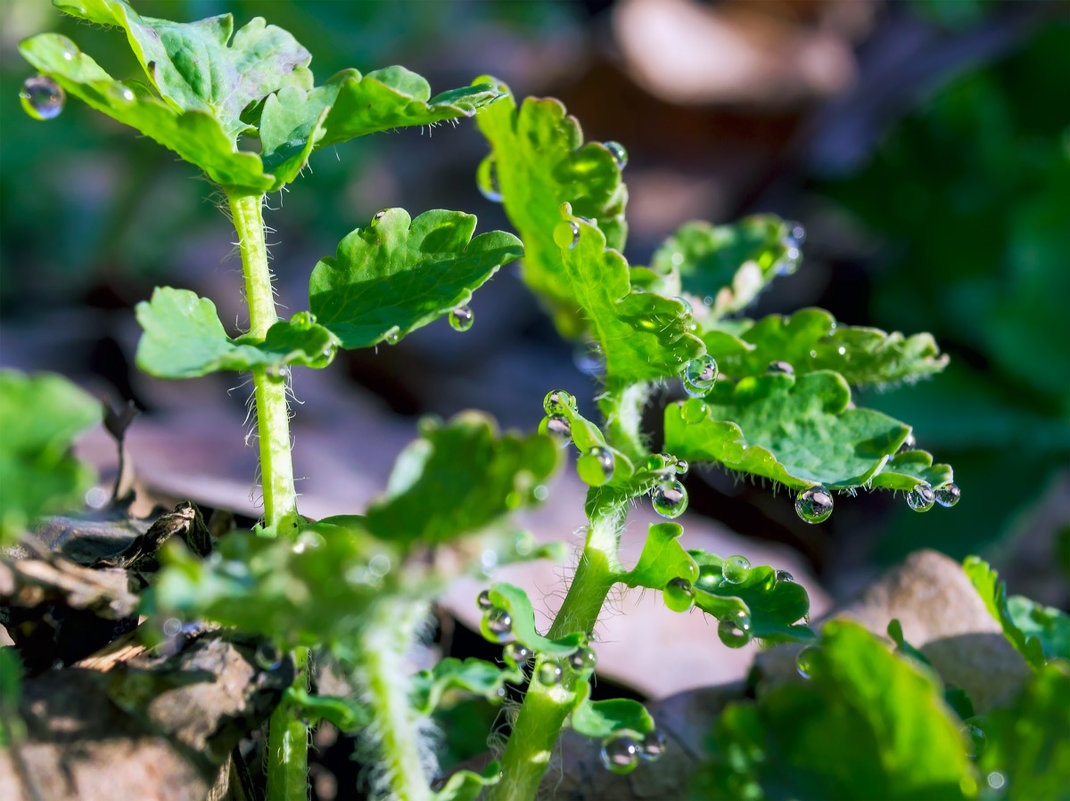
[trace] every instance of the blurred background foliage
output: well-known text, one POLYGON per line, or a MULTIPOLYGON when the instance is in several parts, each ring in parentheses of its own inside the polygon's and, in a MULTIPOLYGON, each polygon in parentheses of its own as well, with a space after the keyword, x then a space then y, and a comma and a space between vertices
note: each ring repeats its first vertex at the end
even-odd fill
MULTIPOLYGON (((629 151, 629 258, 640 265, 675 227, 690 218, 727 222, 747 213, 771 212, 803 221, 809 231, 804 269, 763 295, 752 315, 822 305, 846 323, 932 333, 953 358, 948 372, 920 385, 886 389, 858 399, 912 423, 920 445, 954 466, 964 499, 953 512, 916 515, 901 500, 869 496, 845 502, 820 529, 801 525, 787 499, 715 471, 692 478, 692 506, 744 534, 789 543, 809 557, 834 595, 856 588, 884 563, 924 544, 956 556, 993 549, 1003 576, 1046 603, 1067 606, 1070 547, 1070 347, 1064 310, 1070 295, 1070 25, 1065 2, 814 0, 629 0, 555 3, 134 1, 141 14, 187 20, 232 11, 240 25, 258 13, 290 31, 311 50, 318 81, 347 66, 366 71, 398 62, 426 75, 437 93, 489 72, 506 81, 517 95, 556 95, 579 117, 588 138, 621 141, 629 151)), ((46 29, 68 34, 118 77, 134 74, 115 33, 67 21, 40 0, 9 0, 0 9, 0 333, 0 362, 28 369, 55 369, 158 412, 163 392, 131 368, 137 333, 129 309, 158 283, 189 287, 218 301, 222 319, 239 322, 239 261, 231 253, 233 235, 211 200, 212 188, 166 151, 75 103, 50 123, 33 122, 19 110, 17 92, 29 71, 14 49, 21 38, 46 29)), ((477 326, 463 338, 434 325, 397 346, 340 358, 354 391, 374 395, 384 415, 450 414, 464 407, 486 408, 508 425, 533 428, 547 389, 594 387, 573 365, 572 345, 562 342, 511 271, 505 271, 475 297, 477 326)), ((499 208, 478 195, 473 173, 486 148, 473 124, 381 134, 318 155, 290 193, 270 197, 273 252, 282 303, 292 311, 304 308, 308 272, 346 233, 386 205, 476 211, 482 230, 507 226, 499 208)))

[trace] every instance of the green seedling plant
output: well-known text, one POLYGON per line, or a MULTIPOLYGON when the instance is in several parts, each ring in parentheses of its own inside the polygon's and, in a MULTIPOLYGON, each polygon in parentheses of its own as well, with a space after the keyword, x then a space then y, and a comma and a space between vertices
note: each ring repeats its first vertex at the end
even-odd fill
MULTIPOLYGON (((941 371, 947 361, 928 334, 908 336, 841 324, 820 308, 750 320, 743 312, 771 281, 800 269, 803 227, 772 216, 753 216, 731 226, 688 221, 642 267, 626 261, 626 150, 616 142, 585 142, 578 122, 556 100, 529 98, 518 104, 507 86, 491 77, 433 96, 425 79, 401 67, 340 73, 316 86, 307 50, 285 31, 256 18, 235 32, 230 14, 186 24, 144 17, 123 0, 54 0, 61 12, 123 32, 142 71, 138 80, 117 81, 64 36, 43 33, 21 43, 20 52, 38 71, 21 93, 28 113, 45 120, 60 112, 66 95, 134 128, 200 169, 224 193, 242 258, 248 330, 229 337, 211 301, 183 288, 161 287, 136 309, 143 331, 136 362, 152 376, 178 379, 225 371, 250 373, 253 381, 265 515, 256 531, 227 534, 205 560, 176 548, 143 602, 156 619, 201 618, 265 636, 264 665, 292 657, 300 676, 269 721, 267 798, 306 798, 308 726, 323 718, 361 736, 375 769, 375 793, 395 799, 534 799, 564 726, 601 742, 605 768, 623 774, 659 757, 667 742, 641 704, 625 699, 591 700, 598 618, 616 585, 657 590, 673 613, 697 609, 717 620, 717 636, 731 649, 751 641, 814 643, 807 592, 783 569, 687 548, 677 519, 688 506, 688 465, 710 464, 787 489, 799 517, 817 525, 858 491, 896 491, 918 513, 959 501, 951 468, 916 447, 909 425, 851 402, 854 387, 916 381, 941 371), (295 367, 325 369, 340 350, 390 345, 444 316, 458 331, 471 328, 470 298, 500 267, 522 257, 520 274, 564 336, 584 348, 598 385, 599 421, 582 416, 573 391, 548 387, 537 432, 503 433, 478 411, 421 424, 420 436, 399 455, 383 496, 362 512, 314 521, 301 516, 294 487, 287 396, 295 367), (473 116, 490 149, 475 174, 483 195, 501 203, 516 233, 475 233, 476 218, 458 211, 383 209, 310 270, 308 309, 280 320, 273 298, 263 216, 266 195, 295 182, 315 151, 368 133, 473 116), (433 559, 443 545, 464 550, 474 537, 497 563, 556 555, 509 528, 507 515, 546 498, 546 484, 574 448, 576 473, 587 484, 585 541, 567 592, 548 632, 537 632, 531 601, 519 587, 496 581, 478 596, 484 637, 503 646, 501 662, 447 659, 416 675, 406 668, 405 656, 420 639, 432 603, 452 574, 433 559), (442 700, 460 691, 497 702, 506 683, 527 687, 501 754, 484 772, 459 771, 438 785, 428 726, 442 700), (624 566, 618 552, 629 509, 648 502, 665 521, 649 526, 638 563, 624 566), (312 691, 308 676, 323 661, 342 671, 354 693, 333 698, 312 691), (645 408, 668 393, 660 432, 642 429, 645 408)), ((2 517, 6 540, 53 506, 41 501, 2 517)), ((60 442, 93 421, 80 398, 70 420, 50 435, 60 442)), ((87 480, 73 472, 55 494, 68 504, 87 480)))

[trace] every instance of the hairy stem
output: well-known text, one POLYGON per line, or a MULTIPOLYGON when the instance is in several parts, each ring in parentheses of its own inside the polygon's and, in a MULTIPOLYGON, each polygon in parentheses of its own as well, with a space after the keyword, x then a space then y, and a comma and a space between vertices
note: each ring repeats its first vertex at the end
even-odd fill
MULTIPOLYGON (((285 378, 270 375, 264 368, 253 370, 260 455, 260 463, 266 527, 284 536, 295 535, 299 527, 290 446, 289 419, 285 378)), ((233 222, 238 235, 245 280, 246 300, 249 308, 250 334, 262 339, 277 319, 264 232, 261 195, 227 194, 233 222)))
POLYGON ((367 619, 366 635, 356 659, 356 677, 366 701, 373 712, 373 724, 369 734, 373 738, 381 771, 380 783, 392 801, 430 801, 432 794, 424 762, 425 753, 421 748, 420 716, 412 707, 410 699, 410 684, 404 658, 414 641, 417 631, 427 618, 428 608, 426 603, 404 599, 375 603, 367 619))
MULTIPOLYGON (((295 537, 299 529, 290 445, 289 420, 285 378, 270 375, 262 368, 253 371, 254 393, 259 440, 261 477, 265 512, 264 527, 279 536, 295 537)), ((227 192, 233 223, 239 238, 251 334, 262 339, 277 320, 271 276, 269 269, 262 212, 262 196, 227 192)), ((307 794, 308 729, 285 706, 277 708, 269 721, 269 735, 267 801, 305 801, 307 794)), ((299 648, 294 653, 301 688, 306 686, 307 648, 299 648)))
MULTIPOLYGON (((536 679, 531 681, 502 758, 503 779, 488 792, 488 801, 533 801, 560 731, 576 700, 572 676, 558 686, 545 686, 536 679)), ((575 631, 592 631, 607 595, 621 569, 617 560, 618 541, 625 519, 625 507, 615 505, 611 508, 597 510, 591 518, 586 541, 575 576, 548 635, 553 638, 575 631)), ((534 668, 537 677, 541 657, 534 668)))
POLYGON ((647 384, 641 382, 618 388, 609 388, 599 399, 599 406, 605 420, 604 431, 607 440, 613 447, 622 452, 635 463, 641 466, 647 453, 641 434, 642 413, 647 399, 649 388, 647 384))

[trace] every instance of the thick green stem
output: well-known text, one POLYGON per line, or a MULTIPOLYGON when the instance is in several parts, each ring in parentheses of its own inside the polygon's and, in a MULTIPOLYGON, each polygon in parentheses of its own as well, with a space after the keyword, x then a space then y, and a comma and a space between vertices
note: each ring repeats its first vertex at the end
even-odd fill
MULTIPOLYGON (((502 780, 489 790, 488 801, 531 801, 535 798, 560 731, 576 700, 571 680, 561 685, 547 686, 534 679, 530 684, 502 758, 502 780)), ((619 505, 599 511, 591 518, 587 538, 573 582, 549 632, 549 637, 559 637, 573 631, 592 631, 606 597, 620 570, 617 555, 619 537, 625 520, 625 509, 619 505)), ((534 666, 537 673, 541 660, 534 666)))
MULTIPOLYGON (((291 453, 286 381, 282 377, 270 375, 262 368, 253 371, 254 389, 260 452, 260 465, 266 529, 280 536, 295 537, 299 528, 291 453)), ((263 339, 277 319, 262 216, 262 196, 227 192, 234 227, 238 235, 245 282, 246 300, 249 310, 250 334, 263 339)), ((269 721, 269 743, 267 773, 267 801, 305 801, 307 794, 308 729, 285 706, 277 708, 269 721)), ((294 653, 302 689, 307 685, 307 649, 299 648, 294 653)))
MULTIPOLYGON (((290 448, 289 418, 285 379, 271 375, 264 369, 253 370, 260 453, 260 464, 266 528, 287 536, 296 534, 299 525, 290 448)), ((261 195, 227 194, 233 222, 237 232, 245 279, 246 299, 249 310, 250 334, 263 339, 277 318, 264 233, 261 195)))
MULTIPOLYGON (((269 723, 269 735, 267 769, 267 787, 266 796, 269 801, 307 801, 308 746, 308 729, 304 722, 296 717, 292 709, 281 704, 272 714, 269 723)), ((292 652, 298 671, 297 685, 307 687, 308 648, 301 647, 292 652)))
POLYGON ((391 801, 429 801, 433 797, 420 745, 420 715, 412 709, 410 697, 410 683, 404 657, 414 642, 417 630, 427 618, 429 610, 425 603, 404 599, 374 604, 366 624, 366 635, 356 658, 357 678, 366 701, 373 712, 373 724, 368 734, 375 739, 381 773, 381 784, 388 788, 391 801))

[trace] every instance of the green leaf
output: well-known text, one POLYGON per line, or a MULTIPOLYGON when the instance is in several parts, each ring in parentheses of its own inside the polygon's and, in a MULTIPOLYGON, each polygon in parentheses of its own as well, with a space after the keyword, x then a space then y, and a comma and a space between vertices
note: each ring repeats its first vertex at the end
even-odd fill
POLYGON ((427 211, 412 221, 402 208, 381 211, 367 228, 354 230, 339 243, 336 257, 323 259, 314 268, 310 282, 310 307, 321 323, 331 330, 346 348, 370 347, 384 341, 393 342, 468 302, 474 289, 478 288, 502 265, 522 255, 522 244, 512 235, 498 231, 482 234, 472 239, 476 216, 445 210, 427 211))
POLYGON ((934 488, 953 482, 953 472, 951 466, 946 464, 933 464, 933 456, 925 450, 911 450, 895 454, 872 480, 871 486, 894 490, 908 491, 921 482, 927 483, 934 488))
POLYGON ((716 461, 731 469, 762 476, 797 490, 818 484, 833 488, 864 487, 881 469, 910 431, 907 426, 874 410, 849 408, 850 391, 842 376, 824 370, 796 377, 784 374, 746 377, 733 386, 729 381, 719 382, 704 399, 695 398, 665 408, 665 450, 690 461, 716 461))
POLYGON ((663 277, 678 271, 684 291, 704 301, 709 310, 701 316, 716 319, 745 308, 774 277, 794 273, 800 260, 798 248, 789 241, 791 226, 773 215, 751 216, 733 225, 714 226, 707 222, 695 221, 684 224, 654 253, 650 270, 663 277))
POLYGON ((453 773, 442 788, 433 794, 434 801, 476 801, 482 792, 483 788, 497 784, 501 777, 501 767, 499 762, 495 760, 487 764, 482 773, 478 773, 468 770, 460 770, 453 773))
POLYGON ((524 680, 523 673, 518 669, 502 668, 483 660, 475 658, 460 659, 448 657, 438 662, 431 670, 423 670, 413 676, 413 708, 423 714, 430 714, 439 704, 444 694, 451 689, 458 689, 494 701, 500 700, 499 692, 506 682, 521 684, 524 680))
POLYGON ((1045 663, 1044 645, 1040 636, 1034 633, 1028 634, 1019 627, 1012 615, 1008 604, 1006 583, 998 580, 998 573, 990 567, 988 563, 976 556, 968 556, 964 562, 964 570, 983 600, 988 610, 1001 625, 1005 636, 1035 671, 1041 670, 1045 663))
POLYGON ((217 120, 204 111, 178 111, 139 84, 125 85, 113 79, 90 57, 80 52, 71 40, 57 34, 42 34, 21 42, 18 49, 25 59, 40 71, 56 80, 68 94, 120 122, 133 127, 204 171, 210 179, 223 186, 251 192, 265 192, 273 187, 273 179, 264 173, 259 156, 253 153, 239 151, 217 120))
POLYGON ((930 660, 919 650, 906 641, 901 623, 898 618, 894 618, 888 623, 887 630, 887 634, 895 644, 899 652, 917 661, 922 664, 932 667, 930 660))
POLYGON ((574 407, 562 403, 557 413, 569 420, 571 441, 582 454, 587 454, 594 448, 601 448, 613 454, 614 467, 612 477, 603 485, 614 487, 630 486, 636 468, 624 453, 612 447, 607 441, 599 426, 581 415, 574 407))
MULTIPOLYGON (((716 797, 720 788, 728 798, 744 798, 743 788, 753 781, 760 786, 763 799, 881 799, 885 801, 950 801, 972 796, 977 787, 959 725, 943 702, 941 687, 929 671, 897 657, 864 628, 847 620, 826 624, 820 649, 815 655, 812 676, 804 685, 786 684, 762 694, 755 705, 729 706, 717 724, 714 766, 707 777, 709 797, 716 797)), ((745 797, 756 797, 752 789, 745 797)))
MULTIPOLYGON (((561 222, 560 205, 569 202, 575 214, 596 221, 610 247, 620 250, 624 245, 627 229, 623 215, 628 195, 612 152, 600 142, 584 143, 579 123, 558 100, 526 98, 518 111, 513 97, 503 84, 499 84, 505 96, 479 111, 475 120, 491 146, 490 156, 507 216, 524 241, 526 250, 521 277, 547 304, 562 335, 579 338, 587 325, 577 313, 574 289, 564 267, 562 249, 553 241, 553 229, 561 222)), ((489 163, 480 170, 490 172, 489 163)), ((497 80, 483 77, 480 82, 497 80)))
POLYGON ((806 641, 814 639, 814 633, 806 624, 798 622, 809 615, 809 599, 805 589, 793 580, 778 580, 775 569, 769 566, 754 566, 749 568, 739 582, 729 582, 723 578, 723 558, 701 551, 693 550, 688 552, 699 568, 699 577, 693 586, 695 606, 721 620, 741 610, 748 612, 751 621, 750 636, 771 642, 806 641))
POLYGON ((675 523, 665 522, 651 525, 638 562, 633 569, 618 576, 618 580, 622 581, 630 587, 640 586, 660 590, 670 581, 675 578, 682 578, 693 584, 699 577, 699 568, 693 557, 683 548, 678 539, 683 531, 683 527, 675 523))
POLYGON ((311 86, 313 76, 307 68, 312 56, 286 31, 255 17, 233 36, 233 15, 225 14, 187 24, 140 16, 124 0, 60 0, 55 4, 66 13, 101 24, 120 27, 125 30, 130 47, 155 87, 172 106, 181 111, 210 112, 233 143, 238 134, 251 128, 240 117, 244 110, 285 86, 311 86))
POLYGON ((587 681, 577 682, 577 693, 578 701, 571 714, 571 727, 578 733, 587 737, 600 740, 610 736, 619 731, 626 730, 642 736, 654 731, 655 726, 654 720, 644 706, 638 700, 617 698, 594 701, 590 700, 591 687, 587 681))
POLYGON ((621 385, 676 376, 687 362, 704 353, 703 343, 689 332, 692 322, 691 314, 682 301, 642 291, 632 292, 627 262, 617 251, 606 248, 606 241, 599 227, 573 215, 568 203, 562 205, 554 236, 560 252, 561 276, 570 293, 572 305, 587 322, 590 337, 598 344, 606 360, 606 383, 621 385))
POLYGON ((979 766, 989 785, 995 787, 994 782, 1002 781, 1008 801, 1067 801, 1070 797, 1070 720, 1070 665, 1059 661, 1042 666, 1010 708, 999 709, 989 714, 983 724, 986 741, 985 749, 980 755, 979 766))
POLYGON ((764 374, 772 361, 785 361, 791 364, 796 375, 822 370, 839 372, 852 385, 884 385, 926 377, 942 370, 947 364, 947 356, 941 354, 931 335, 922 333, 905 338, 900 332, 886 333, 878 329, 838 325, 832 315, 819 308, 802 309, 788 317, 772 315, 746 325, 734 336, 719 330, 705 331, 700 335, 707 347, 707 352, 716 359, 719 371, 733 378, 764 374))
POLYGON ((1070 616, 1057 608, 1045 606, 1023 596, 1015 595, 1007 598, 1007 608, 1011 619, 1016 627, 1029 639, 1035 639, 1039 641, 1046 659, 1063 659, 1070 660, 1070 616))
POLYGON ((512 632, 517 642, 541 656, 549 658, 566 657, 576 651, 584 642, 584 633, 574 632, 558 639, 550 639, 539 634, 535 628, 533 607, 524 590, 514 585, 502 582, 496 582, 489 587, 489 595, 493 607, 505 610, 511 618, 512 632))
POLYGON ((342 732, 356 732, 368 726, 372 721, 372 711, 364 704, 352 698, 309 694, 304 688, 293 685, 284 690, 283 703, 292 709, 297 717, 305 719, 313 723, 320 720, 326 720, 332 723, 342 732))
POLYGON ((53 511, 81 508, 84 494, 94 481, 95 471, 71 455, 71 446, 77 435, 102 419, 101 403, 61 376, 43 373, 28 376, 12 370, 2 369, 0 375, 0 481, 0 545, 12 542, 24 533, 35 518, 53 511))
POLYGON ((467 412, 457 416, 444 426, 426 428, 422 437, 406 447, 397 460, 385 495, 368 509, 366 523, 369 531, 384 540, 407 546, 417 541, 428 543, 443 542, 461 535, 476 532, 517 507, 537 503, 535 488, 557 469, 561 454, 552 437, 536 434, 525 437, 512 433, 499 435, 491 419, 476 412, 467 412))
POLYGON ((338 341, 327 328, 317 324, 308 313, 299 313, 289 321, 280 321, 271 326, 263 342, 247 335, 234 340, 227 336, 212 302, 188 290, 160 287, 154 291, 151 301, 138 303, 136 314, 144 332, 138 346, 137 363, 144 370, 157 377, 178 378, 201 376, 221 370, 247 371, 256 368, 279 368, 289 365, 324 367, 333 359, 338 341))

